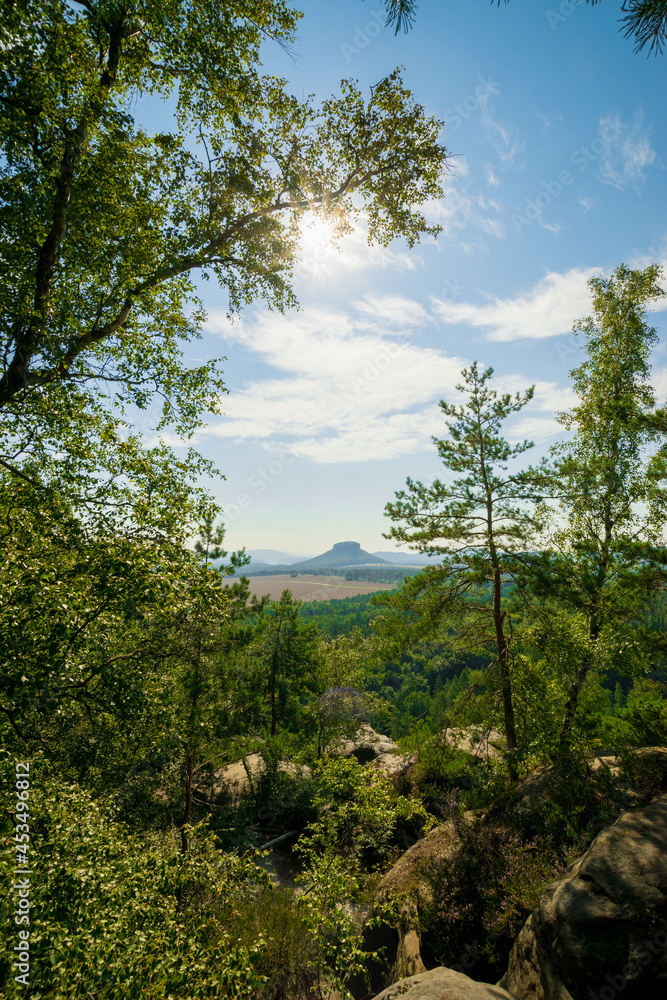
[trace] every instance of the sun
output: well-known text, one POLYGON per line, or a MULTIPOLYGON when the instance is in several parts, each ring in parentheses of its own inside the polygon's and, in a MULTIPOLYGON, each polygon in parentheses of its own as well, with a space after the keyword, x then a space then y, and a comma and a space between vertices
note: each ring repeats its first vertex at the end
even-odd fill
POLYGON ((300 269, 303 273, 317 279, 322 280, 331 274, 340 258, 341 249, 339 243, 341 234, 334 221, 313 213, 307 213, 300 222, 300 249, 299 253, 300 269))
POLYGON ((322 217, 310 213, 301 221, 301 250, 304 258, 321 256, 322 252, 328 255, 334 248, 336 237, 333 224, 322 217))

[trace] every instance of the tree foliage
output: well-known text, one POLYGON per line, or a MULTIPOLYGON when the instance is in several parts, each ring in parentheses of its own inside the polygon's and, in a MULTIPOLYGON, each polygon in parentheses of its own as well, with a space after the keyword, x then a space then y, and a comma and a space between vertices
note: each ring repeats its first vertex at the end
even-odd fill
POLYGON ((649 55, 653 50, 656 55, 661 54, 667 37, 667 0, 624 0, 622 11, 624 15, 621 19, 626 38, 634 38, 635 44, 635 51, 639 52, 648 45, 649 55))
POLYGON ((560 499, 553 539, 554 551, 533 584, 538 593, 556 595, 561 604, 585 617, 587 634, 579 653, 579 666, 573 679, 563 726, 563 738, 567 737, 582 687, 591 668, 605 664, 630 671, 644 665, 647 633, 636 626, 663 585, 667 554, 664 542, 664 526, 667 514, 667 470, 664 437, 667 418, 664 408, 658 408, 650 381, 650 353, 657 340, 656 331, 647 324, 647 311, 650 303, 665 295, 659 284, 661 272, 657 264, 638 271, 620 265, 610 277, 590 279, 594 313, 574 326, 585 339, 586 360, 571 373, 578 405, 558 418, 564 427, 574 431, 573 437, 554 448, 554 490, 560 499))
MULTIPOLYGON (((216 997, 240 1000, 261 984, 254 965, 264 945, 260 936, 248 947, 231 940, 221 917, 224 906, 252 896, 253 890, 268 883, 268 875, 249 858, 220 853, 201 830, 196 852, 180 857, 168 837, 161 837, 149 845, 118 823, 109 807, 82 790, 49 777, 39 767, 32 810, 34 890, 30 920, 30 995, 41 1000, 74 1000, 92 994, 103 1000, 166 997, 193 1000, 216 997)), ((21 998, 26 987, 14 981, 12 969, 16 936, 13 920, 11 858, 5 848, 2 870, 5 891, 0 909, 0 978, 6 998, 21 998)))
POLYGON ((289 721, 294 722, 300 713, 300 699, 307 690, 315 691, 317 683, 319 652, 318 632, 316 624, 303 622, 300 612, 301 603, 293 598, 290 590, 284 590, 280 599, 264 606, 258 624, 253 654, 261 664, 259 679, 265 699, 269 734, 273 737, 277 732, 279 723, 289 721))
MULTIPOLYGON (((621 7, 622 16, 619 20, 625 37, 635 39, 635 52, 639 52, 648 45, 650 53, 661 54, 667 37, 667 0, 623 0, 621 7)), ((416 0, 385 0, 385 7, 387 11, 387 24, 394 26, 397 35, 401 27, 407 33, 413 25, 417 7, 416 0)), ((586 0, 587 4, 594 5, 601 0, 586 0)), ((499 7, 502 0, 495 0, 499 7)), ((571 4, 579 0, 569 0, 571 4)), ((509 0, 502 1, 507 4, 509 0)))

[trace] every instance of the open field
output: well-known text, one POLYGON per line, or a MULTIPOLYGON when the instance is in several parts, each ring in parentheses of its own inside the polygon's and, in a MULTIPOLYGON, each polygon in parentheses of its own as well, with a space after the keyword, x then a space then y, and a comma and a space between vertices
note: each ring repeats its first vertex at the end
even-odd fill
POLYGON ((251 592, 259 597, 269 595, 272 600, 278 600, 285 589, 289 589, 295 598, 303 601, 326 600, 355 596, 385 590, 395 589, 394 585, 364 581, 349 581, 339 576, 320 576, 308 574, 300 574, 295 579, 288 574, 281 575, 249 578, 251 592))

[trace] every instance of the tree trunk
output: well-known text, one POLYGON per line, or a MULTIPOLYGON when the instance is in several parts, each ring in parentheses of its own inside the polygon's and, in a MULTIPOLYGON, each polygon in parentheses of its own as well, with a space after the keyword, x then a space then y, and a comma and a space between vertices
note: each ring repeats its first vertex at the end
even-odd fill
POLYGON ((501 694, 503 706, 505 733, 507 744, 507 761, 510 780, 515 783, 518 779, 518 773, 516 767, 516 761, 517 741, 510 669, 509 649, 503 626, 504 614, 501 609, 501 589, 502 577, 501 570, 499 566, 494 568, 493 581, 493 616, 501 680, 501 694))
POLYGON ((185 797, 184 809, 181 827, 181 851, 185 854, 188 850, 187 826, 190 820, 192 807, 192 798, 193 760, 193 754, 190 750, 187 755, 186 764, 185 797))
MULTIPOLYGON (((576 678, 571 686, 559 737, 559 744, 562 750, 570 741, 573 722, 578 705, 579 697, 588 675, 594 666, 594 655, 592 648, 600 633, 600 625, 598 611, 607 579, 609 554, 612 540, 612 524, 608 506, 605 518, 605 533, 602 543, 596 581, 596 588, 593 604, 593 609, 589 615, 589 640, 591 644, 591 650, 583 659, 576 678)), ((613 449, 615 455, 617 448, 613 449)))
MULTIPOLYGON (((588 676, 594 665, 594 655, 590 652, 582 661, 576 678, 572 683, 559 736, 559 745, 563 750, 570 742, 574 717, 578 706, 579 697, 588 676)), ((596 614, 591 614, 589 621, 589 637, 592 643, 596 640, 599 634, 599 626, 596 614)))
POLYGON ((492 613, 501 680, 501 693, 503 706, 505 733, 507 744, 507 762, 510 781, 514 783, 518 781, 518 774, 516 765, 517 747, 515 716, 513 703, 508 642, 504 633, 504 613, 501 606, 502 569, 495 542, 494 525, 493 493, 489 483, 483 445, 483 435, 478 412, 478 423, 480 447, 480 468, 486 495, 487 538, 492 569, 493 595, 492 613))
POLYGON ((276 691, 277 657, 275 651, 272 660, 272 665, 270 685, 271 726, 270 732, 272 737, 276 735, 277 721, 276 691))
POLYGON ((572 728, 574 718, 578 705, 579 696, 589 673, 593 665, 592 657, 585 657, 582 662, 576 678, 572 683, 559 736, 559 744, 562 749, 570 743, 572 728))

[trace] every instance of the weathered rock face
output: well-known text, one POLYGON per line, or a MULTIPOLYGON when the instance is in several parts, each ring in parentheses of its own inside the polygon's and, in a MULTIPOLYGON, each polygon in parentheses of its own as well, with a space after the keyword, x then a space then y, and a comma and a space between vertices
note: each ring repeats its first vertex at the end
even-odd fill
POLYGON ((421 943, 419 927, 419 908, 430 899, 430 888, 422 873, 422 866, 432 859, 446 857, 455 849, 456 837, 453 821, 449 821, 430 831, 427 836, 410 847, 379 883, 374 900, 374 913, 380 913, 386 905, 392 906, 396 913, 396 919, 377 928, 364 927, 364 947, 371 952, 382 949, 383 959, 381 963, 369 962, 367 968, 370 979, 370 988, 360 979, 350 984, 351 993, 359 1000, 376 994, 388 981, 401 979, 425 972, 425 967, 421 955, 421 943))
MULTIPOLYGON (((658 791, 667 790, 667 747, 647 747, 635 751, 635 764, 637 771, 632 783, 622 779, 620 761, 616 755, 607 751, 602 751, 588 763, 592 774, 608 774, 616 786, 625 794, 628 804, 634 804, 651 789, 654 796, 658 791)), ((556 771, 553 766, 542 766, 535 769, 517 788, 517 793, 523 798, 517 807, 520 812, 532 805, 547 802, 550 792, 550 784, 556 771)))
POLYGON ((376 770, 383 771, 386 775, 392 779, 397 779, 407 774, 414 765, 416 758, 413 756, 408 756, 387 752, 383 752, 370 762, 370 767, 376 770))
POLYGON ((513 1000, 510 994, 498 986, 476 982, 464 975, 453 970, 441 967, 401 980, 389 987, 377 996, 376 1000, 513 1000))
POLYGON ((409 848, 389 871, 378 885, 376 896, 405 893, 423 898, 430 890, 422 872, 424 864, 432 860, 450 856, 456 845, 456 833, 453 821, 449 820, 432 830, 423 838, 409 848))
POLYGON ((341 756, 348 757, 354 756, 362 764, 372 761, 384 754, 392 753, 398 750, 397 744, 387 736, 376 733, 370 725, 364 723, 360 727, 355 738, 351 740, 343 741, 339 752, 341 756))
POLYGON ((481 726, 477 725, 463 728, 448 728, 445 732, 445 739, 448 745, 465 752, 473 757, 484 760, 496 759, 503 760, 503 750, 506 745, 505 737, 499 732, 495 730, 487 730, 481 726))
POLYGON ((574 864, 563 879, 550 887, 518 936, 511 952, 508 971, 500 983, 520 1000, 613 1000, 619 994, 623 1000, 663 1000, 667 994, 667 795, 663 795, 644 808, 627 812, 597 837, 587 852, 574 864))
MULTIPOLYGON (((214 774, 210 782, 200 787, 199 792, 211 803, 227 802, 234 806, 238 805, 242 798, 250 789, 252 784, 261 777, 265 767, 264 758, 258 753, 252 753, 236 763, 218 769, 214 774)), ((308 767, 281 761, 278 765, 278 772, 292 778, 303 777, 311 777, 312 773, 308 767)))

